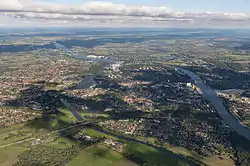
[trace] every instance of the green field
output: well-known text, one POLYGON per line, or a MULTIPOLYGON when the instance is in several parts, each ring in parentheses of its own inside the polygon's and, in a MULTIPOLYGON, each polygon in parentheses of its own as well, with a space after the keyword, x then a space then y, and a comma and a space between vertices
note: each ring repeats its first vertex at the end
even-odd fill
MULTIPOLYGON (((154 165, 154 164, 158 165, 171 166, 182 166, 186 164, 179 160, 174 158, 167 153, 165 152, 160 152, 157 150, 149 146, 134 142, 128 141, 123 140, 118 138, 112 138, 124 143, 125 143, 125 146, 123 154, 129 157, 129 156, 138 161, 139 163, 144 162, 142 163, 147 163, 150 165, 154 165)), ((100 132, 96 131, 92 129, 86 129, 85 132, 92 137, 111 137, 111 136, 104 134, 100 132)))
POLYGON ((70 139, 62 137, 58 135, 54 135, 56 136, 51 136, 49 139, 52 141, 47 141, 50 143, 46 143, 46 145, 53 148, 57 148, 64 149, 72 147, 72 145, 76 145, 77 143, 74 141, 70 139))
POLYGON ((103 145, 99 144, 95 144, 81 151, 68 165, 71 166, 119 166, 117 165, 124 166, 135 166, 138 165, 134 163, 130 161, 129 161, 120 154, 112 150, 111 150, 103 145))
POLYGON ((20 147, 12 147, 14 146, 10 147, 2 148, 0 150, 0 166, 9 166, 15 164, 15 163, 18 159, 17 156, 28 149, 20 147))
POLYGON ((72 113, 66 108, 61 108, 60 107, 59 112, 57 116, 58 116, 58 121, 63 123, 68 124, 75 122, 76 122, 76 119, 72 113))
MULTIPOLYGON (((19 124, 0 129, 0 146, 7 145, 19 141, 35 137, 42 138, 49 147, 53 148, 57 148, 64 149, 69 148, 76 144, 74 141, 56 134, 48 136, 43 136, 50 131, 63 127, 75 121, 74 116, 68 110, 64 109, 60 109, 60 112, 56 114, 51 114, 27 123, 25 124, 19 124)), ((12 165, 18 161, 18 155, 22 154, 23 152, 27 152, 27 150, 30 150, 30 146, 33 141, 29 141, 23 143, 5 147, 0 147, 0 166, 8 166, 12 165)))
POLYGON ((18 141, 25 139, 26 139, 41 135, 46 133, 46 130, 44 129, 35 129, 32 127, 28 126, 24 124, 18 124, 2 129, 0 129, 0 146, 3 145, 4 145, 18 141))
POLYGON ((90 136, 95 138, 104 137, 104 136, 107 137, 109 136, 100 132, 98 132, 92 129, 88 128, 87 128, 84 130, 86 134, 90 136))
MULTIPOLYGON (((168 166, 181 166, 186 165, 180 159, 174 158, 166 152, 161 152, 149 146, 134 142, 128 141, 110 136, 94 130, 89 128, 85 128, 84 131, 85 133, 93 138, 108 137, 119 141, 124 143, 124 149, 122 153, 119 153, 112 150, 101 144, 96 144, 81 150, 68 164, 74 166, 82 165, 86 166, 90 165, 93 166, 97 165, 106 166, 123 166, 138 165, 134 163, 136 163, 161 166, 161 165, 168 166)), ((7 128, 1 130, 0 139, 1 146, 2 145, 10 143, 29 137, 39 136, 41 134, 47 133, 45 129, 39 129, 48 126, 52 128, 53 124, 57 124, 59 119, 64 119, 63 115, 59 118, 49 117, 49 121, 44 121, 40 119, 35 122, 38 126, 33 127, 25 125, 18 125, 7 128), (46 122, 51 122, 47 124, 45 124, 46 122)), ((27 142, 29 143, 18 144, 18 146, 24 146, 21 148, 13 146, 5 148, 0 149, 0 166, 5 166, 11 165, 17 161, 17 155, 26 151, 21 159, 22 162, 26 162, 28 158, 32 158, 35 163, 33 152, 39 154, 44 152, 40 152, 39 148, 34 150, 32 147, 27 153, 30 146, 31 141, 27 142)), ((64 149, 70 148, 74 145, 79 145, 79 143, 69 138, 62 136, 58 134, 54 134, 43 138, 44 144, 45 146, 41 146, 45 151, 57 154, 64 149)), ((52 158, 48 152, 44 157, 48 155, 48 162, 54 162, 52 158)), ((76 128, 65 132, 71 134, 70 133, 80 129, 76 128)), ((65 159, 69 160, 70 156, 65 159)), ((66 119, 65 122, 69 122, 66 119)), ((57 157, 58 161, 59 161, 58 155, 57 157)))
MULTIPOLYGON (((211 166, 215 165, 226 166, 232 166, 234 165, 234 161, 227 156, 224 156, 223 159, 221 159, 217 156, 215 155, 211 156, 207 156, 205 157, 195 152, 182 147, 175 146, 168 144, 170 143, 165 143, 164 146, 167 149, 175 153, 175 154, 179 154, 184 156, 188 156, 192 158, 197 159, 202 162, 206 164, 211 166)), ((153 144, 157 141, 156 139, 152 137, 149 137, 145 139, 152 144, 153 144)))
MULTIPOLYGON (((117 138, 113 138, 121 142, 125 142, 124 155, 128 156, 131 156, 140 162, 148 163, 150 165, 155 165, 153 164, 159 165, 170 166, 175 165, 173 166, 178 166, 186 165, 186 164, 182 162, 182 161, 172 157, 167 153, 165 152, 160 152, 157 150, 151 147, 142 144, 129 141, 122 140, 117 138)), ((208 165, 214 165, 229 166, 234 165, 234 164, 233 160, 232 160, 227 157, 222 158, 224 159, 219 159, 218 156, 211 156, 205 157, 201 156, 196 153, 189 150, 185 148, 177 147, 176 146, 164 145, 166 148, 176 154, 179 154, 183 156, 188 156, 192 158, 196 159, 208 165)), ((92 137, 109 137, 111 138, 113 137, 91 129, 87 128, 88 129, 85 129, 86 134, 90 135, 92 137)), ((155 139, 151 138, 148 138, 147 141, 151 143, 155 143, 155 139)))
MULTIPOLYGON (((70 161, 69 165, 82 165, 87 166, 89 165, 116 166, 138 165, 133 162, 140 163, 147 163, 150 165, 159 165, 170 166, 174 165, 178 166, 186 165, 178 159, 173 158, 167 153, 161 152, 149 146, 138 143, 127 141, 107 135, 89 128, 84 129, 85 133, 93 138, 107 137, 112 138, 124 143, 124 151, 120 153, 113 151, 101 144, 96 144, 81 150, 74 159, 70 161)), ((22 139, 36 136, 40 137, 39 135, 48 132, 43 128, 47 126, 53 128, 54 124, 58 124, 57 120, 65 117, 56 118, 53 116, 49 117, 49 121, 44 121, 40 119, 32 123, 36 123, 36 125, 32 127, 29 125, 18 125, 7 128, 0 130, 2 132, 0 135, 0 144, 2 145, 15 142, 22 139), (49 122, 48 125, 44 123, 49 122)), ((33 153, 41 155, 43 152, 38 149, 29 148, 32 141, 26 143, 18 144, 20 147, 13 146, 0 149, 0 166, 5 166, 11 165, 17 161, 17 155, 22 154, 26 154, 21 158, 21 162, 27 162, 28 158, 32 158, 32 162, 36 162, 33 153)), ((80 145, 74 141, 69 138, 62 136, 58 134, 54 134, 43 138, 44 144, 45 146, 40 146, 48 153, 44 156, 50 162, 54 162, 51 157, 49 153, 50 151, 56 154, 59 153, 56 151, 63 151, 63 149, 67 149, 72 147, 72 145, 80 145)), ((70 134, 75 130, 79 130, 77 128, 69 130, 65 132, 70 134)), ((55 161, 59 161, 58 156, 55 161)), ((65 158, 68 160, 70 157, 65 158)))
POLYGON ((202 156, 195 152, 181 147, 173 146, 169 144, 165 144, 166 147, 170 150, 177 154, 180 154, 185 156, 189 156, 193 158, 198 159, 202 162, 208 165, 209 166, 219 165, 222 166, 232 166, 234 165, 234 161, 228 157, 225 157, 224 155, 223 159, 217 158, 219 157, 215 155, 213 156, 208 156, 206 157, 202 156))
POLYGON ((30 128, 40 129, 44 129, 50 131, 54 130, 67 126, 72 123, 75 122, 76 122, 76 120, 73 114, 66 108, 59 108, 57 113, 47 114, 49 115, 44 116, 41 118, 34 121, 28 122, 27 126, 32 127, 30 128))
POLYGON ((138 158, 138 159, 143 161, 144 163, 148 163, 148 165, 171 166, 182 166, 187 165, 181 161, 170 156, 168 153, 164 152, 160 152, 157 150, 153 148, 146 145, 141 144, 133 142, 127 141, 123 141, 126 143, 125 152, 123 153, 126 153, 130 155, 134 158, 138 158))

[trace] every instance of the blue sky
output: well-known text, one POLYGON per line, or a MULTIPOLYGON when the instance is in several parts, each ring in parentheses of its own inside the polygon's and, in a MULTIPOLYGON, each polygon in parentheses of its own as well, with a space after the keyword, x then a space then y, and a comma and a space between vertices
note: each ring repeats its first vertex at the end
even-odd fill
MULTIPOLYGON (((249 13, 250 15, 250 0, 107 0, 108 2, 124 4, 133 5, 140 5, 167 6, 171 9, 176 11, 191 12, 240 12, 249 13)), ((50 2, 54 1, 55 2, 60 2, 73 4, 72 3, 80 4, 85 2, 89 2, 90 1, 82 0, 40 0, 38 1, 50 2)), ((103 0, 99 0, 100 2, 103 0)))

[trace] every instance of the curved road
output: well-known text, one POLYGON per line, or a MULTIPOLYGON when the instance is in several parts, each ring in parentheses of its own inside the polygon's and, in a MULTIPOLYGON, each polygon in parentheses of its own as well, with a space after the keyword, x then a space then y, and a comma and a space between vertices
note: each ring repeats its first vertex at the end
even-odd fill
POLYGON ((250 131, 248 128, 241 124, 242 123, 238 120, 226 110, 226 109, 213 89, 206 85, 197 75, 192 72, 179 67, 166 65, 169 67, 174 68, 186 74, 194 81, 196 86, 200 89, 200 91, 205 99, 211 102, 220 116, 224 121, 224 122, 232 128, 239 134, 243 136, 247 139, 250 140, 250 131))

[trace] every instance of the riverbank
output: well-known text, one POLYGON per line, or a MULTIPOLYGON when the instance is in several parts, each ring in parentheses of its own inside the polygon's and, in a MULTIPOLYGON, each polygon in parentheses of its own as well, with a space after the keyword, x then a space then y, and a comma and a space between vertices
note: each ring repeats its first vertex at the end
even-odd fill
POLYGON ((197 160, 192 158, 193 159, 186 157, 188 156, 184 156, 176 154, 162 147, 150 144, 141 140, 136 139, 131 137, 127 137, 122 135, 119 135, 115 133, 108 131, 105 130, 99 127, 95 127, 91 126, 90 128, 95 131, 111 136, 122 140, 130 141, 138 143, 144 145, 146 145, 159 151, 162 152, 166 153, 173 158, 180 160, 183 162, 189 164, 187 165, 196 166, 202 164, 202 163, 197 160))
POLYGON ((174 68, 179 71, 189 76, 194 82, 196 86, 200 89, 202 96, 212 104, 215 108, 221 118, 223 119, 224 123, 228 125, 229 126, 240 135, 245 137, 246 139, 250 140, 250 130, 240 123, 240 121, 236 119, 233 115, 228 112, 220 100, 215 91, 204 83, 203 82, 196 74, 190 71, 177 66, 165 65, 167 67, 174 68))
POLYGON ((130 141, 147 146, 148 146, 157 150, 158 151, 165 153, 176 159, 180 160, 190 165, 211 165, 211 166, 215 165, 228 166, 232 166, 234 165, 234 161, 228 157, 224 156, 223 159, 215 155, 213 156, 209 156, 205 157, 198 154, 185 148, 179 147, 165 143, 163 144, 165 145, 157 146, 159 145, 154 145, 150 142, 142 140, 137 140, 139 139, 135 138, 124 136, 119 135, 109 131, 107 131, 104 129, 90 127, 91 130, 93 130, 91 133, 92 135, 94 131, 96 135, 101 136, 105 136, 111 137, 109 136, 116 138, 120 140, 125 140, 130 141), (100 133, 102 134, 97 134, 100 133))

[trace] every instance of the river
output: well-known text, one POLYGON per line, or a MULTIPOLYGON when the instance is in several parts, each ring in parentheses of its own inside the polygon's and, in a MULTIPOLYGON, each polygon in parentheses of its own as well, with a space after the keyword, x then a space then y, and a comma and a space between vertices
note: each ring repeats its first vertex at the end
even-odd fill
POLYGON ((95 76, 91 74, 86 74, 84 78, 77 83, 74 87, 68 89, 70 90, 74 90, 87 89, 93 87, 97 84, 95 80, 94 79, 95 76))
MULTIPOLYGON (((110 59, 104 58, 95 58, 89 57, 85 55, 79 55, 75 54, 72 50, 69 49, 64 45, 57 42, 53 42, 54 46, 58 49, 60 49, 64 50, 68 53, 69 53, 72 58, 80 60, 86 60, 99 62, 103 63, 102 68, 99 70, 103 71, 106 66, 113 64, 118 62, 118 61, 110 59)), ((91 87, 96 85, 97 84, 95 80, 94 79, 95 76, 91 73, 87 73, 84 78, 77 83, 77 85, 69 89, 72 90, 83 89, 87 89, 91 87)), ((103 74, 103 72, 100 73, 103 74)))
POLYGON ((221 118, 223 119, 224 123, 228 125, 229 126, 240 135, 245 137, 246 139, 250 140, 250 130, 246 127, 237 119, 231 114, 230 114, 224 106, 214 90, 204 83, 203 82, 197 75, 190 71, 179 67, 171 66, 167 65, 167 67, 171 67, 176 69, 188 75, 195 83, 195 84, 200 90, 204 98, 210 102, 215 108, 221 118))
POLYGON ((200 165, 190 160, 189 159, 182 156, 174 153, 164 148, 160 147, 147 143, 143 141, 128 137, 120 135, 117 135, 117 134, 106 131, 99 128, 94 127, 90 127, 94 130, 100 132, 104 134, 110 135, 114 137, 128 141, 135 142, 141 144, 146 145, 158 150, 158 151, 166 153, 173 158, 175 158, 182 161, 183 162, 191 166, 197 166, 200 165))
POLYGON ((61 101, 68 109, 75 117, 78 121, 82 121, 83 119, 76 110, 71 104, 72 103, 68 103, 66 100, 62 99, 61 100, 61 101))
MULTIPOLYGON (((237 119, 231 114, 229 113, 222 103, 214 90, 204 83, 203 82, 196 74, 188 70, 184 69, 183 68, 169 65, 164 66, 174 68, 182 72, 187 75, 194 81, 196 86, 199 88, 201 93, 206 100, 210 101, 210 102, 215 108, 221 118, 223 119, 224 123, 228 125, 235 131, 240 135, 245 137, 246 139, 250 140, 250 130, 246 127, 237 119)), ((76 87, 83 87, 87 88, 95 84, 95 82, 92 77, 93 76, 90 76, 80 81, 76 87)), ((66 50, 67 52, 71 54, 73 58, 77 56, 77 55, 63 45, 56 42, 53 44, 58 48, 66 50)), ((114 63, 116 61, 104 59, 104 62, 114 63)), ((97 61, 102 61, 102 59, 93 59, 97 61)))

